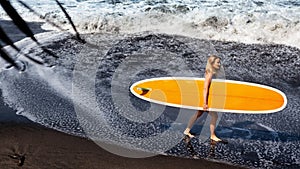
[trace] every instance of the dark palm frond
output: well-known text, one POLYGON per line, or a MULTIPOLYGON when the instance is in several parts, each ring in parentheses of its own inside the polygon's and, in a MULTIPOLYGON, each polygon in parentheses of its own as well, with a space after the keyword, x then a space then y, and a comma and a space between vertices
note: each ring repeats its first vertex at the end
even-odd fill
MULTIPOLYGON (((28 37, 30 37, 33 41, 37 43, 37 45, 43 49, 43 51, 52 56, 56 58, 59 58, 52 51, 41 45, 38 41, 34 36, 34 34, 31 30, 26 22, 19 14, 9 1, 10 0, 0 0, 0 4, 2 7, 12 20, 15 25, 28 37)), ((22 51, 16 46, 14 44, 11 39, 10 39, 2 28, 0 28, 0 37, 3 42, 12 47, 17 51, 35 63, 43 65, 44 63, 26 54, 22 53, 22 51)), ((23 68, 19 65, 18 64, 15 59, 6 52, 1 44, 0 45, 0 51, 1 57, 9 63, 13 66, 22 71, 23 68)), ((56 2, 64 13, 70 23, 75 31, 77 40, 83 43, 86 43, 86 41, 80 37, 80 35, 77 30, 71 18, 62 5, 58 0, 55 0, 56 2)), ((31 12, 43 19, 48 23, 49 23, 53 26, 61 30, 63 30, 62 28, 49 20, 45 19, 42 15, 39 14, 22 1, 21 0, 17 0, 20 4, 26 8, 31 12)), ((93 45, 93 47, 97 47, 95 46, 93 45)))
POLYGON ((13 66, 17 68, 18 68, 18 66, 13 58, 10 57, 9 54, 7 54, 5 50, 4 50, 2 45, 0 43, 0 53, 2 58, 13 66))
POLYGON ((80 35, 77 30, 71 18, 60 2, 57 0, 55 0, 56 2, 59 6, 63 12, 70 23, 76 34, 77 39, 83 43, 85 43, 85 39, 84 41, 80 36, 80 35))
POLYGON ((44 65, 44 62, 42 61, 40 61, 26 54, 22 53, 21 54, 23 55, 27 58, 35 63, 40 65, 44 65))
POLYGON ((61 28, 61 27, 50 20, 45 18, 40 14, 27 5, 27 4, 20 0, 17 0, 20 4, 26 8, 31 12, 37 16, 41 19, 46 21, 46 22, 50 24, 54 27, 58 28, 59 30, 63 31, 65 30, 61 28))
POLYGON ((8 45, 12 46, 13 48, 19 51, 19 50, 14 44, 12 40, 7 36, 5 32, 0 25, 0 39, 8 45))
POLYGON ((34 36, 33 32, 32 32, 27 24, 23 19, 13 7, 8 0, 1 0, 0 3, 3 8, 10 17, 14 23, 25 35, 29 37, 35 42, 48 54, 56 58, 59 58, 55 54, 41 45, 34 36))
MULTIPOLYGON (((51 21, 52 20, 47 19, 33 9, 25 3, 23 1, 19 0, 17 0, 20 4, 26 8, 31 12, 37 16, 41 19, 44 20, 51 25, 62 31, 65 31, 62 27, 58 25, 51 21)), ((80 36, 80 35, 77 30, 71 19, 71 18, 67 13, 64 8, 63 9, 61 5, 60 4, 61 9, 62 9, 69 20, 72 26, 76 33, 76 37, 80 42, 85 43, 85 42, 80 36)))
POLYGON ((0 25, 0 39, 5 43, 8 45, 9 45, 15 49, 17 51, 32 61, 38 64, 43 65, 44 63, 34 58, 33 58, 30 56, 21 52, 21 51, 18 47, 14 45, 13 41, 9 38, 1 27, 0 25))
POLYGON ((14 23, 26 36, 30 37, 33 41, 38 42, 36 38, 35 38, 33 33, 30 29, 28 25, 26 23, 18 13, 13 7, 8 0, 1 0, 0 3, 3 8, 10 17, 14 23))

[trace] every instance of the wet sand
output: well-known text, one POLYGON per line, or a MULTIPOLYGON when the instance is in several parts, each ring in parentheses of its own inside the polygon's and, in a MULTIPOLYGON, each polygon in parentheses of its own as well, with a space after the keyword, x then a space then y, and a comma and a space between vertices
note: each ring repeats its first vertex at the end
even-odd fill
POLYGON ((83 168, 131 169, 165 169, 169 168, 176 169, 217 169, 221 168, 226 169, 236 169, 241 167, 232 166, 225 164, 213 162, 202 159, 189 159, 165 156, 160 155, 147 158, 127 158, 112 154, 101 148, 92 141, 82 138, 66 134, 32 123, 6 123, 0 123, 0 143, 0 164, 1 168, 14 168, 21 164, 23 168, 62 168, 66 169, 83 168), (17 158, 14 159, 13 156, 24 157, 23 161, 17 158))

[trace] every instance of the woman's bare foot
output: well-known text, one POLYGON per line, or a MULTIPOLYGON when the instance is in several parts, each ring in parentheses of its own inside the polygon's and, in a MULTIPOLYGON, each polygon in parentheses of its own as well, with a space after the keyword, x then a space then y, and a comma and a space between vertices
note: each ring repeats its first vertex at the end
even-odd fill
POLYGON ((191 138, 193 138, 195 136, 191 134, 189 129, 187 129, 184 131, 184 135, 186 135, 191 138))
POLYGON ((217 142, 221 141, 221 139, 216 136, 211 136, 210 139, 217 142))
POLYGON ((221 143, 226 144, 228 144, 228 141, 223 139, 221 139, 215 136, 211 136, 210 138, 211 140, 211 144, 221 143))

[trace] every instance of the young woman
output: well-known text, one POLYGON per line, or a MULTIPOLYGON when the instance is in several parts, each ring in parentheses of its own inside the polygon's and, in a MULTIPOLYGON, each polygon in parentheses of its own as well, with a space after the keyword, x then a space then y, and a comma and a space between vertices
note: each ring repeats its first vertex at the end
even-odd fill
MULTIPOLYGON (((220 71, 221 67, 221 60, 218 56, 212 55, 208 58, 205 73, 205 77, 203 93, 203 99, 204 101, 203 110, 200 110, 195 113, 190 119, 188 123, 187 127, 183 133, 191 138, 195 136, 190 133, 190 130, 195 122, 203 113, 208 111, 208 102, 209 90, 212 79, 216 77, 220 71)), ((210 128, 210 138, 212 142, 217 142, 226 143, 228 142, 217 137, 215 133, 216 123, 218 116, 217 112, 212 112, 212 111, 208 113, 211 117, 210 128)))

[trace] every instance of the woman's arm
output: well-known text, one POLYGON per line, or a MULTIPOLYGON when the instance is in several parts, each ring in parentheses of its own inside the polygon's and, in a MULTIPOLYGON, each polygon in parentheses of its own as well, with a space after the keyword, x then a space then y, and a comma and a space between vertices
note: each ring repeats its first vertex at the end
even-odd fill
POLYGON ((208 110, 208 102, 209 90, 213 74, 211 73, 207 73, 209 72, 205 73, 205 78, 203 92, 203 100, 204 98, 203 110, 206 111, 208 110))

